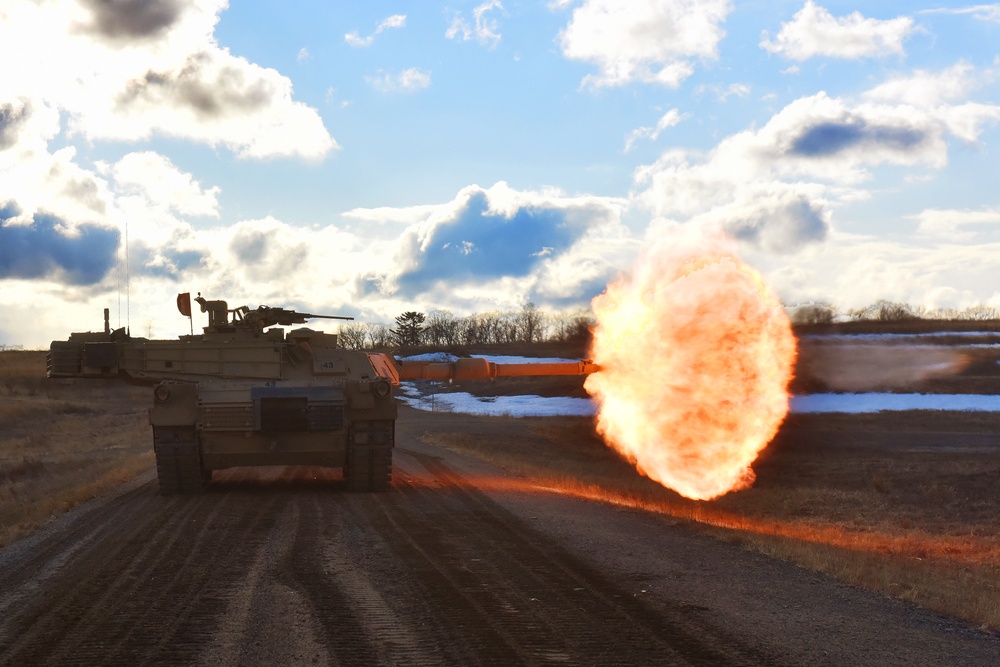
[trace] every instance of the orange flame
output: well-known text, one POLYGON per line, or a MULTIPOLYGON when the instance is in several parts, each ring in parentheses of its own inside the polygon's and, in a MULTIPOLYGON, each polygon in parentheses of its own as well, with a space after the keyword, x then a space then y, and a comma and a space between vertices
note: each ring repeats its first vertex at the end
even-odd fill
POLYGON ((597 321, 591 355, 602 371, 588 377, 585 387, 598 401, 597 427, 607 442, 629 459, 641 473, 691 499, 706 500, 750 486, 756 477, 749 466, 773 437, 788 411, 788 388, 797 351, 789 320, 776 296, 757 273, 738 258, 734 243, 721 233, 703 233, 684 240, 661 241, 641 256, 630 277, 619 278, 592 302, 597 321))

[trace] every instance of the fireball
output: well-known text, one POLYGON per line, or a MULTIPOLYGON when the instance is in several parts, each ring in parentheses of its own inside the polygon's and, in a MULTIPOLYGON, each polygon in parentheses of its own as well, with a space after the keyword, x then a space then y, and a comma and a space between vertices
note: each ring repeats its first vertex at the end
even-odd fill
POLYGON ((773 437, 789 409, 788 389, 797 349, 788 318, 778 299, 757 272, 739 259, 732 241, 720 233, 703 233, 695 238, 663 240, 642 254, 630 276, 617 279, 592 304, 597 319, 591 355, 603 370, 588 377, 585 387, 598 401, 597 427, 607 442, 634 464, 639 472, 691 499, 706 500, 750 486, 756 478, 750 466, 773 437))

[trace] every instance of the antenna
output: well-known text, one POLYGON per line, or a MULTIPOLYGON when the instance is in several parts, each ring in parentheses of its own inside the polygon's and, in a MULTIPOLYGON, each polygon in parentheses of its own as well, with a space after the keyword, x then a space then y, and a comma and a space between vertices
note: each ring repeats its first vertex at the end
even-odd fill
POLYGON ((119 245, 116 250, 116 260, 117 258, 116 275, 117 301, 117 328, 120 328, 121 324, 121 280, 122 266, 121 245, 119 245))
POLYGON ((129 245, 128 222, 128 218, 125 219, 125 246, 126 268, 126 316, 127 332, 130 336, 130 278, 129 255, 129 245))

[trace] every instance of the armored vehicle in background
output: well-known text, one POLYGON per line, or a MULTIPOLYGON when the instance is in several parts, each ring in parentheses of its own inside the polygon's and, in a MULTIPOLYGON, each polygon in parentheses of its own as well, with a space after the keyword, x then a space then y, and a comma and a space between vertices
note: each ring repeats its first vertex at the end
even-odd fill
MULTIPOLYGON (((390 355, 338 348, 337 335, 300 327, 287 332, 282 328, 317 318, 350 319, 267 307, 229 309, 226 301, 208 301, 199 296, 196 300, 210 319, 202 334, 184 335, 173 341, 131 337, 124 329, 110 330, 106 309, 104 332, 72 333, 67 341, 52 341, 47 360, 48 378, 118 378, 129 382, 153 385, 153 403, 149 413, 160 492, 164 495, 201 492, 215 470, 238 466, 311 465, 342 468, 348 489, 356 491, 382 491, 390 487, 397 406, 391 391, 402 379, 466 379, 516 375, 572 375, 594 372, 595 366, 588 361, 548 364, 496 364, 474 358, 441 363, 399 362, 390 355)), ((182 313, 190 316, 190 301, 185 305, 179 296, 178 305, 182 313)))

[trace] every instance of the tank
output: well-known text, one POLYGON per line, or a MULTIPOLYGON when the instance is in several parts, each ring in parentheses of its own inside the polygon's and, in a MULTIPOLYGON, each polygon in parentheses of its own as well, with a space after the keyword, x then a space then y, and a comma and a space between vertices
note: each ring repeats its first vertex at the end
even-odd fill
MULTIPOLYGON (((284 329, 317 318, 352 319, 263 306, 229 309, 226 301, 208 301, 199 295, 196 300, 210 319, 201 334, 184 335, 174 340, 155 340, 130 336, 125 329, 110 330, 106 309, 104 332, 72 333, 67 341, 52 341, 47 360, 47 377, 113 379, 152 385, 152 404, 149 413, 160 493, 166 495, 196 493, 204 489, 214 470, 240 466, 308 465, 341 468, 349 491, 384 491, 391 487, 397 405, 392 389, 405 379, 479 379, 519 375, 581 375, 598 370, 590 361, 549 364, 496 364, 480 357, 441 363, 401 362, 387 354, 342 349, 336 335, 305 328, 284 329)), ((190 316, 190 300, 177 299, 181 313, 190 316)))

